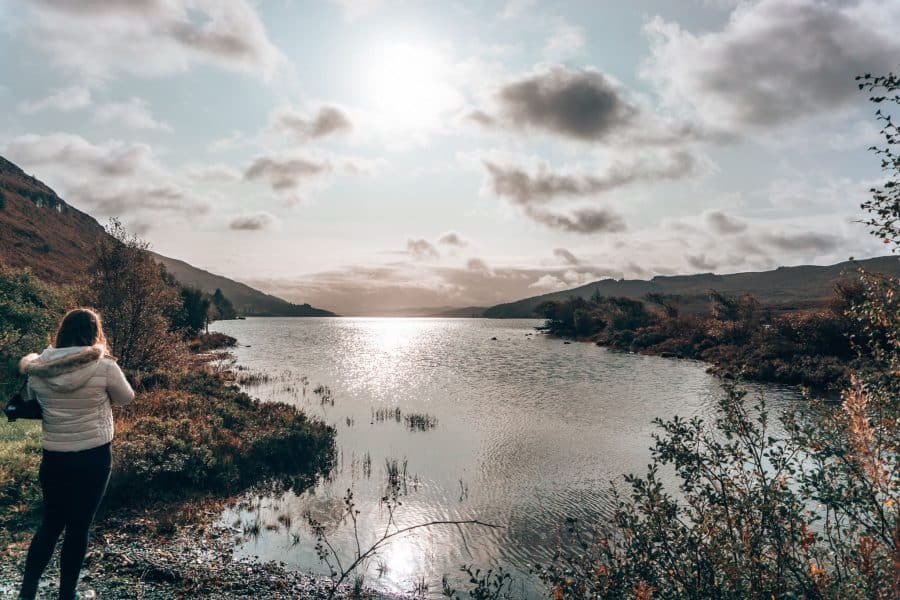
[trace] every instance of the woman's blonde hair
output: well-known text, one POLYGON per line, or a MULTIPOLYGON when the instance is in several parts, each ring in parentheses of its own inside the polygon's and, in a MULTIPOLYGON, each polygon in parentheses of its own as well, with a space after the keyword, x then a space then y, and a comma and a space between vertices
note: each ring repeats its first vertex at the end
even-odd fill
POLYGON ((102 346, 108 354, 108 349, 106 337, 103 328, 101 315, 91 308, 76 308, 68 312, 61 321, 55 337, 53 347, 58 348, 81 346, 102 346))

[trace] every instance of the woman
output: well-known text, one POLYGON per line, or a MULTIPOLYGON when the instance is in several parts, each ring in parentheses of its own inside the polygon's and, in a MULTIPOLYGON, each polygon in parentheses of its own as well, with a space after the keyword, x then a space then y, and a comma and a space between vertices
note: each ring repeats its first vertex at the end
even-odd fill
POLYGON ((90 309, 80 308, 67 313, 60 324, 54 343, 40 354, 31 354, 20 360, 20 371, 28 376, 27 395, 38 401, 43 411, 42 459, 39 474, 43 495, 43 520, 34 536, 28 552, 20 600, 32 600, 35 596, 39 580, 51 557, 59 536, 66 530, 60 557, 59 600, 70 600, 77 597, 75 590, 87 547, 89 529, 106 489, 111 469, 111 443, 114 432, 111 404, 124 404, 134 399, 134 393, 108 349, 99 314, 90 309))

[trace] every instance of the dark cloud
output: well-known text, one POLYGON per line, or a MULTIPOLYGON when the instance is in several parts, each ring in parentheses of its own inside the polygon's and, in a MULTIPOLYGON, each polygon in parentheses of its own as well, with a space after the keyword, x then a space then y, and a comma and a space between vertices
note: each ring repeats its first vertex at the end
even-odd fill
POLYGON ((762 0, 754 3, 740 3, 721 31, 693 34, 658 17, 645 27, 652 39, 653 56, 644 74, 656 83, 667 100, 693 107, 699 119, 709 122, 716 127, 740 131, 748 127, 768 127, 842 108, 861 99, 851 77, 866 72, 886 72, 895 67, 900 51, 898 32, 898 13, 886 2, 869 1, 762 0))
POLYGON ((699 169, 696 160, 688 151, 670 152, 664 160, 644 158, 630 163, 614 163, 601 175, 568 174, 551 171, 546 165, 541 165, 536 173, 532 174, 521 166, 503 165, 487 160, 483 163, 488 172, 492 189, 497 195, 505 197, 519 205, 540 204, 561 197, 575 198, 593 196, 632 183, 679 179, 695 173, 699 169))
POLYGON ((705 213, 704 218, 709 228, 716 233, 724 235, 741 233, 747 229, 747 224, 744 222, 728 215, 722 211, 718 210, 713 210, 705 213))
POLYGON ((435 258, 439 258, 439 253, 435 247, 428 241, 424 239, 411 239, 407 241, 407 253, 413 256, 415 259, 420 260, 435 258))
POLYGON ((776 232, 763 234, 759 238, 761 242, 784 252, 815 253, 825 254, 836 250, 841 246, 842 240, 839 236, 833 234, 816 232, 804 232, 792 234, 776 232))
POLYGON ((229 223, 229 227, 233 230, 247 230, 254 231, 267 229, 273 224, 275 220, 273 216, 265 212, 255 213, 235 216, 229 223))
POLYGON ((563 260, 566 264, 571 265, 577 265, 581 262, 574 254, 568 250, 564 248, 557 248, 553 250, 553 255, 563 260))
POLYGON ((344 111, 334 106, 322 106, 312 115, 305 115, 288 108, 276 111, 273 121, 276 128, 283 129, 304 140, 321 138, 340 133, 344 133, 352 130, 353 126, 351 121, 344 111))
POLYGON ((598 209, 586 208, 576 209, 564 214, 528 207, 524 212, 532 219, 550 228, 570 232, 585 234, 605 232, 620 232, 626 230, 626 224, 621 216, 607 209, 598 209))
POLYGON ((718 264, 709 259, 703 254, 697 255, 686 255, 686 260, 690 266, 700 271, 707 272, 713 272, 718 266, 718 264))
POLYGON ((468 242, 458 234, 452 231, 448 231, 441 235, 438 239, 438 243, 450 246, 463 247, 467 246, 468 242))
POLYGON ((333 169, 329 162, 303 158, 277 158, 269 156, 261 156, 254 160, 244 173, 244 177, 249 180, 261 180, 266 182, 276 191, 284 191, 296 188, 305 182, 333 169))
POLYGON ((571 71, 563 67, 552 68, 506 84, 498 91, 497 98, 500 114, 498 119, 480 110, 470 113, 469 118, 487 125, 499 120, 513 127, 538 130, 582 141, 598 141, 631 122, 639 110, 623 99, 620 90, 602 73, 592 70, 571 71))
POLYGON ((490 127, 496 124, 496 119, 486 112, 482 110, 474 110, 465 115, 465 118, 485 127, 490 127))

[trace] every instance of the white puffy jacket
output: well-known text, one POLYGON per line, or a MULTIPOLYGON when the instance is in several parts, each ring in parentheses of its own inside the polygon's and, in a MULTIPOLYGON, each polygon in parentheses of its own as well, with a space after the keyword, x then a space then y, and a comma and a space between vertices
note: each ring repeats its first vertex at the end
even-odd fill
POLYGON ((47 348, 40 354, 30 354, 20 361, 20 371, 28 376, 27 394, 40 403, 43 413, 43 448, 47 450, 73 452, 97 447, 112 441, 114 432, 111 404, 124 404, 134 399, 134 392, 116 362, 99 346, 47 348))

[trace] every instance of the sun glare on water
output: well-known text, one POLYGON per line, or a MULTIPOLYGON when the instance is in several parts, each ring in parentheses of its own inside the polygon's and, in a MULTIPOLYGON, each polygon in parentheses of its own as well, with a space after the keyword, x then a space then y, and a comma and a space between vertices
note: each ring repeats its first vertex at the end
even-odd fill
POLYGON ((437 48, 421 42, 390 41, 374 45, 365 57, 363 81, 365 85, 364 95, 382 125, 395 129, 426 129, 438 125, 443 114, 458 104, 459 94, 449 82, 450 64, 437 48))

